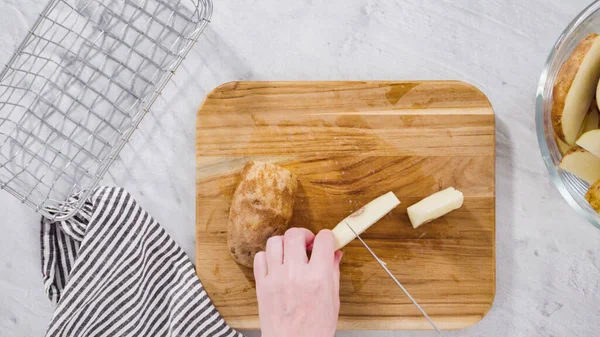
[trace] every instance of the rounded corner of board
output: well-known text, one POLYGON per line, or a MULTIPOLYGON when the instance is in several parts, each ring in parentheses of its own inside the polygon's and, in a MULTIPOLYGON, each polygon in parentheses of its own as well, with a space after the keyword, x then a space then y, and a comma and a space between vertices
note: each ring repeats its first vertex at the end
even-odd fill
POLYGON ((477 86, 476 85, 466 81, 458 80, 455 82, 461 83, 469 87, 480 95, 482 96, 486 103, 490 108, 492 114, 495 114, 493 110, 493 107, 489 98, 483 91, 482 89, 481 89, 477 86))
POLYGON ((240 81, 231 81, 220 84, 209 92, 206 97, 210 97, 218 93, 234 90, 237 88, 240 83, 240 81))
POLYGON ((241 81, 230 81, 221 84, 214 88, 206 94, 206 95, 203 101, 200 105, 197 111, 197 114, 201 114, 206 103, 209 99, 218 98, 214 96, 217 96, 226 92, 231 91, 236 89, 240 82, 241 81))
POLYGON ((484 320, 484 319, 490 312, 492 308, 496 298, 496 293, 494 289, 494 292, 490 300, 485 309, 481 314, 477 316, 477 318, 467 322, 468 323, 458 328, 457 330, 461 330, 471 328, 477 325, 484 320))

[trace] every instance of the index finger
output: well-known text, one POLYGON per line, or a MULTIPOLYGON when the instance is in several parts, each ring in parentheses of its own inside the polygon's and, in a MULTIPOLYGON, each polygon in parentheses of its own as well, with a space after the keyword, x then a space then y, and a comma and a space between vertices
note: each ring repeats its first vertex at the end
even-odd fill
POLYGON ((324 229, 319 232, 316 236, 314 241, 311 258, 309 264, 314 265, 328 267, 333 267, 335 254, 335 239, 331 231, 332 230, 324 229))

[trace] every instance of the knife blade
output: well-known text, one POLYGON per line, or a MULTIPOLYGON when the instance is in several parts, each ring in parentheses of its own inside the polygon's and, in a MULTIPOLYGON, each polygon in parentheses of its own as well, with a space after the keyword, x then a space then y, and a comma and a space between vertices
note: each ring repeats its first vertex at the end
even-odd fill
POLYGON ((390 277, 411 301, 415 306, 428 321, 438 334, 442 337, 442 332, 433 321, 422 308, 418 303, 410 294, 406 289, 399 281, 391 272, 387 267, 385 262, 380 259, 354 229, 345 221, 344 222, 356 236, 356 237, 364 246, 380 265, 390 277))

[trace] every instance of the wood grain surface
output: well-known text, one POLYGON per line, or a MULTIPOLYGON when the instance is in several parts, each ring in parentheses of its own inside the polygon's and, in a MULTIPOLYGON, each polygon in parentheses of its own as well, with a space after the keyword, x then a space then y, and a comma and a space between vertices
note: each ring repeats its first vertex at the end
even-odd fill
MULTIPOLYGON (((230 203, 240 169, 248 160, 262 160, 277 163, 299 176, 299 189, 291 226, 302 226, 314 231, 335 226, 340 220, 381 194, 392 190, 401 201, 401 205, 364 233, 363 237, 440 327, 447 329, 463 328, 479 321, 489 310, 495 295, 495 129, 493 110, 485 95, 470 84, 455 81, 375 82, 234 82, 221 85, 208 95, 197 114, 197 273, 210 297, 228 323, 236 328, 259 329, 255 288, 251 270, 237 265, 229 256, 226 240, 227 223, 230 203), (424 197, 452 185, 464 193, 465 200, 462 208, 417 229, 412 229, 405 209, 424 197)), ((341 270, 341 309, 338 329, 430 329, 429 324, 357 240, 346 246, 341 270)))

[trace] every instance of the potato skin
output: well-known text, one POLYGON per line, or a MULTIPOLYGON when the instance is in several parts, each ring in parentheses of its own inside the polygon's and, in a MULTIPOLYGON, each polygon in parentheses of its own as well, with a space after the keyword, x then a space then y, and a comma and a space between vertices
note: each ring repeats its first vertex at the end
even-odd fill
POLYGON ((560 139, 566 142, 565 136, 563 132, 561 119, 569 91, 581 64, 582 64, 583 60, 599 35, 595 33, 592 33, 582 40, 569 57, 561 67, 558 73, 554 84, 551 111, 551 117, 555 133, 560 139))
POLYGON ((600 214, 600 179, 590 186, 586 194, 585 193, 585 198, 595 211, 600 214))
POLYGON ((564 157, 572 153, 579 152, 587 152, 587 151, 579 146, 575 146, 565 152, 564 157))
POLYGON ((559 149, 559 152, 564 156, 568 150, 569 150, 573 147, 560 140, 554 133, 554 139, 559 149))
POLYGON ((240 173, 241 181, 233 195, 228 224, 228 247, 231 255, 238 264, 252 268, 255 254, 265 249, 267 239, 272 236, 283 235, 287 229, 292 216, 298 184, 297 176, 287 170, 272 164, 260 162, 248 162, 240 173))

